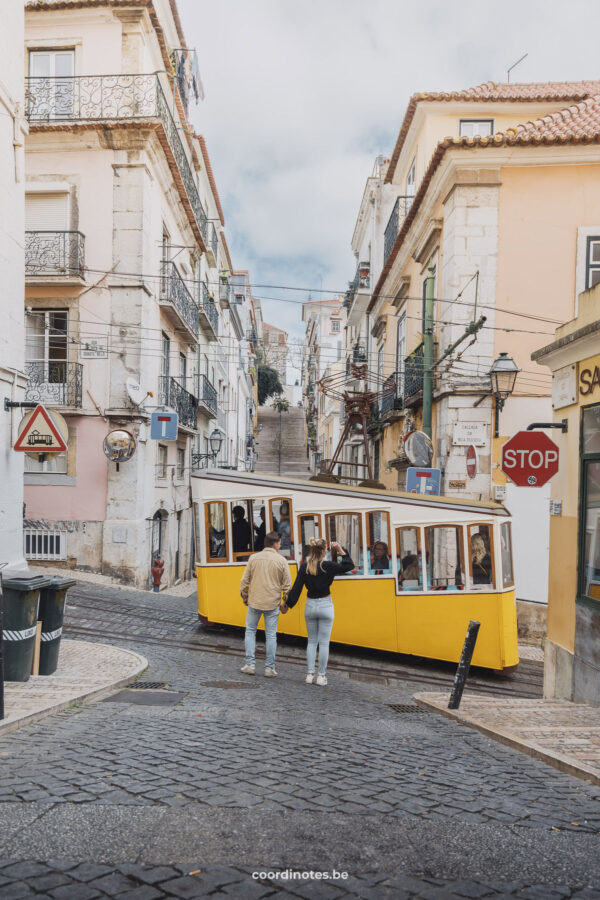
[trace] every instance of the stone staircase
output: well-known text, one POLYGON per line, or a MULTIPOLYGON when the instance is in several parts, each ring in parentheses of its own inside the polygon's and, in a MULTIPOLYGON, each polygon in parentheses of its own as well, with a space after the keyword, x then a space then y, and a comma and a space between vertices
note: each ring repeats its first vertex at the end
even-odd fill
POLYGON ((255 473, 265 473, 307 480, 311 474, 308 467, 305 438, 305 412, 303 408, 292 407, 281 415, 271 407, 260 407, 258 413, 258 424, 262 427, 258 435, 256 446, 258 457, 255 466, 255 473))

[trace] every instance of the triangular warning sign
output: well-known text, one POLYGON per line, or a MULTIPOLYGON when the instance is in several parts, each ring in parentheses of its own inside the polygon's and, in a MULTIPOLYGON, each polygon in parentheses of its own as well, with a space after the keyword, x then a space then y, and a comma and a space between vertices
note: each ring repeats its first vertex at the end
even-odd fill
POLYGON ((34 409, 33 413, 20 433, 13 449, 17 451, 26 452, 55 453, 67 450, 67 445, 45 407, 40 404, 34 409))

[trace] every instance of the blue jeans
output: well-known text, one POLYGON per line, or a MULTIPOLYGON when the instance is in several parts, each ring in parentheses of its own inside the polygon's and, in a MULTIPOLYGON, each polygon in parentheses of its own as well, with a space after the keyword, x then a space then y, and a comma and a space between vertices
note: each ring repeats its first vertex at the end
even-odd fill
POLYGON ((315 672, 315 664, 318 645, 318 675, 325 675, 327 666, 329 651, 329 644, 334 618, 334 608, 332 598, 329 596, 317 599, 307 598, 305 610, 305 618, 308 636, 307 651, 307 671, 311 674, 315 672))
POLYGON ((272 610, 259 610, 249 606, 247 610, 245 637, 245 646, 246 664, 255 665, 255 656, 256 634, 258 624, 262 615, 264 620, 266 647, 266 657, 265 666, 273 668, 275 663, 277 627, 279 614, 279 605, 272 610))

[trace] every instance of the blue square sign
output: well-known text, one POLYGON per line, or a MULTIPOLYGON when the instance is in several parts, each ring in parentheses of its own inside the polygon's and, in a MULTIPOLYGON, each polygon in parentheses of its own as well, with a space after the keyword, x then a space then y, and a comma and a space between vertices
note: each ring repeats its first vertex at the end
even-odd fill
POLYGON ((441 472, 439 468, 419 467, 410 467, 407 469, 406 492, 413 493, 435 495, 439 495, 440 491, 441 472))
POLYGON ((172 412, 163 411, 159 412, 155 412, 151 414, 151 439, 170 441, 175 441, 177 438, 178 424, 178 414, 172 412))

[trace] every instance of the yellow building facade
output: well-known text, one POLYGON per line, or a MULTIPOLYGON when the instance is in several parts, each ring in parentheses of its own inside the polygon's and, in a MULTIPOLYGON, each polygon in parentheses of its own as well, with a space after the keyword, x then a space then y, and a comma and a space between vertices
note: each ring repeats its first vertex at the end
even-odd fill
POLYGON ((555 341, 534 353, 532 359, 552 369, 554 422, 567 422, 567 432, 555 440, 560 448, 559 470, 552 482, 548 627, 545 653, 544 692, 546 697, 600 704, 600 284, 580 295, 577 316, 556 331, 555 341))

